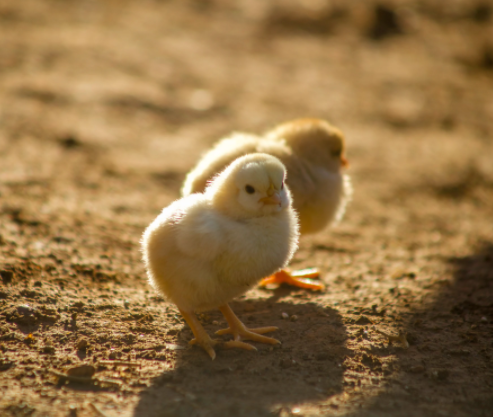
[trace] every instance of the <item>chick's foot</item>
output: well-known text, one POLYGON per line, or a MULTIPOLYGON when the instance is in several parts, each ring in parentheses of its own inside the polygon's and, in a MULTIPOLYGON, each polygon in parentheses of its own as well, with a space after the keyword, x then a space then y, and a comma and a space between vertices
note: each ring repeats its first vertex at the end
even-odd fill
POLYGON ((266 286, 272 284, 286 284, 312 290, 321 291, 326 287, 318 281, 311 278, 318 278, 320 274, 316 268, 310 268, 296 271, 281 270, 270 276, 261 280, 259 284, 261 286, 266 286))
POLYGON ((210 337, 205 330, 196 317, 194 313, 181 310, 180 311, 185 320, 190 327, 195 337, 195 338, 188 342, 191 345, 199 345, 208 353, 212 360, 214 360, 216 356, 215 348, 224 349, 239 348, 249 350, 257 350, 254 346, 237 340, 225 342, 215 340, 210 337))
MULTIPOLYGON (((225 343, 233 345, 238 344, 250 346, 254 349, 254 347, 241 341, 242 339, 246 340, 250 340, 262 343, 273 344, 278 344, 281 342, 276 339, 264 336, 262 334, 274 331, 278 329, 277 327, 273 326, 249 329, 242 323, 234 313, 228 304, 219 307, 219 309, 226 319, 229 325, 228 329, 222 329, 216 332, 217 335, 232 334, 234 339, 233 341, 225 343)), ((235 347, 244 347, 239 345, 235 347)))

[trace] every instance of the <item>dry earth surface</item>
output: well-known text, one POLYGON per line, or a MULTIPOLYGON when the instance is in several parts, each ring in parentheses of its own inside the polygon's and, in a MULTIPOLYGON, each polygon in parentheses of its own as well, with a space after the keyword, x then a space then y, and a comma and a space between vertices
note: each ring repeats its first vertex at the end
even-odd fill
MULTIPOLYGON (((0 416, 14 416, 136 416, 348 416, 493 416, 493 4, 485 0, 322 1, 206 0, 164 1, 2 0, 0 10, 0 416), (319 266, 328 289, 320 294, 289 288, 253 290, 232 304, 241 319, 252 325, 277 325, 281 348, 257 345, 258 351, 220 351, 214 362, 200 349, 187 346, 192 334, 174 307, 150 289, 140 258, 139 239, 144 229, 160 210, 178 196, 185 174, 214 141, 233 130, 262 132, 285 120, 306 116, 326 118, 346 132, 355 196, 342 222, 326 232, 303 238, 294 267, 319 266), (409 347, 378 332, 406 335, 409 347)), ((200 317, 209 333, 225 325, 220 313, 213 311, 200 317)))

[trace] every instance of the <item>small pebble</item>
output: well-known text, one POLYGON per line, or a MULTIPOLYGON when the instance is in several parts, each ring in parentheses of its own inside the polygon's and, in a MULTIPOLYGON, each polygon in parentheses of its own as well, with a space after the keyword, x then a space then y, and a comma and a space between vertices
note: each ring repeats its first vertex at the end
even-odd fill
POLYGON ((290 317, 290 321, 294 322, 298 320, 299 317, 297 315, 293 315, 290 317))
POLYGON ((1 277, 4 284, 10 283, 14 281, 15 275, 13 271, 5 270, 0 270, 0 277, 1 277))
POLYGON ((292 359, 286 358, 280 360, 279 364, 281 368, 289 368, 295 365, 296 365, 296 361, 292 359))
POLYGON ((363 315, 361 315, 355 322, 355 324, 359 325, 363 325, 372 324, 374 323, 367 317, 363 315))
POLYGON ((482 318, 481 316, 481 322, 483 323, 487 323, 488 321, 487 317, 483 316, 482 318))
POLYGON ((289 317, 288 313, 284 312, 281 313, 281 318, 284 319, 288 319, 289 317))
MULTIPOLYGON (((117 359, 121 356, 121 353, 117 351, 112 350, 109 354, 108 357, 108 359, 112 360, 117 359)), ((155 352, 154 353, 155 355, 155 352)))
POLYGON ((448 370, 444 369, 442 370, 433 370, 431 374, 433 378, 439 380, 443 381, 449 378, 450 373, 448 370))
POLYGON ((47 343, 41 350, 42 353, 50 354, 54 354, 56 350, 55 349, 52 345, 48 345, 47 343))
POLYGON ((77 417, 78 415, 78 409, 76 405, 72 404, 69 407, 69 417, 77 417))
POLYGON ((409 372, 414 373, 421 373, 425 371, 425 367, 422 365, 417 365, 409 368, 409 372))
POLYGON ((88 340, 84 338, 81 338, 77 343, 77 349, 79 350, 83 350, 87 348, 89 343, 88 344, 88 340))
POLYGON ((87 365, 83 365, 77 366, 70 368, 66 370, 67 375, 71 376, 80 377, 92 377, 96 371, 95 367, 91 365, 87 365))

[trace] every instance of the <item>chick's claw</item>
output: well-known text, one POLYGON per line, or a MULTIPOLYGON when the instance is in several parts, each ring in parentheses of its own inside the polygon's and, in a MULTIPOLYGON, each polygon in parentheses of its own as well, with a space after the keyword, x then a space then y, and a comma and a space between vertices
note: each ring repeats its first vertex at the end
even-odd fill
POLYGON ((316 278, 320 275, 318 270, 314 268, 305 269, 291 272, 283 269, 272 275, 260 281, 259 286, 266 286, 272 284, 284 284, 317 291, 321 291, 325 288, 324 285, 311 278, 316 278))
POLYGON ((189 345, 194 345, 198 344, 199 345, 208 353, 212 360, 214 360, 216 356, 215 349, 214 351, 214 346, 216 346, 220 343, 208 337, 207 338, 203 338, 199 340, 195 338, 189 341, 189 345))

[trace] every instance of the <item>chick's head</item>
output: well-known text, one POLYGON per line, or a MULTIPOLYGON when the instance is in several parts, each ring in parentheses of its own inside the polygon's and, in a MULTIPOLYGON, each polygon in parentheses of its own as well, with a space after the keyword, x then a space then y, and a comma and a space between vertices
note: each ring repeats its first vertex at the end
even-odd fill
POLYGON ((288 146, 290 146, 296 155, 309 161, 313 164, 322 166, 333 172, 339 172, 341 168, 348 166, 348 162, 345 156, 345 141, 342 132, 324 120, 316 119, 300 119, 281 124, 267 134, 269 138, 284 140, 288 146))
POLYGON ((242 218, 255 217, 278 213, 290 206, 291 200, 289 191, 285 185, 286 170, 283 164, 276 158, 266 154, 257 153, 246 155, 237 159, 213 180, 206 192, 210 195, 214 206, 234 218, 242 218))

